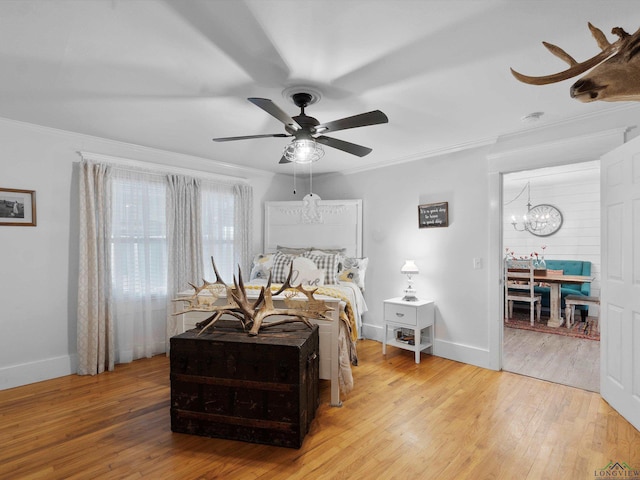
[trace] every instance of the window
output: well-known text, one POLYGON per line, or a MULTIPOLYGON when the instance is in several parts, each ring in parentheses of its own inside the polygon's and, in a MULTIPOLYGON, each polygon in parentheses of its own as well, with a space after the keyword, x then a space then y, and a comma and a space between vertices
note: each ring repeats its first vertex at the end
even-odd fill
POLYGON ((231 283, 235 272, 235 234, 234 230, 235 204, 233 185, 219 185, 202 182, 200 190, 201 194, 201 214, 203 257, 204 266, 203 271, 206 279, 210 281, 215 280, 211 259, 213 257, 224 282, 231 283))
POLYGON ((111 240, 112 284, 116 295, 125 297, 158 296, 167 296, 166 202, 166 187, 164 177, 128 172, 114 172, 112 184, 112 235, 111 240))
MULTIPOLYGON (((167 296, 167 270, 166 198, 167 194, 166 180, 164 176, 115 169, 112 178, 112 232, 111 243, 112 285, 119 296, 139 297, 148 295, 167 296)), ((230 284, 236 271, 236 236, 235 227, 236 203, 233 185, 218 184, 202 181, 200 191, 203 271, 206 280, 215 281, 211 258, 215 259, 216 265, 224 281, 230 284)), ((198 283, 203 279, 195 278, 191 281, 198 283)))
POLYGON ((80 251, 80 282, 78 308, 79 338, 87 341, 81 371, 89 373, 112 367, 114 361, 120 363, 166 351, 172 307, 169 296, 188 282, 200 283, 202 279, 202 255, 207 257, 207 272, 211 272, 210 257, 214 256, 225 281, 232 280, 234 263, 247 259, 251 227, 248 221, 251 217, 252 191, 250 185, 217 183, 213 180, 92 162, 85 158, 81 165, 80 187, 81 233, 86 248, 80 251), (87 307, 95 292, 104 292, 97 312, 87 307), (100 348, 93 348, 93 339, 88 341, 95 334, 100 348), (106 325, 107 317, 113 319, 113 331, 106 325), (110 269, 110 281, 103 276, 110 269), (187 187, 183 196, 180 189, 183 185, 187 187), (196 218, 196 210, 202 213, 196 218))

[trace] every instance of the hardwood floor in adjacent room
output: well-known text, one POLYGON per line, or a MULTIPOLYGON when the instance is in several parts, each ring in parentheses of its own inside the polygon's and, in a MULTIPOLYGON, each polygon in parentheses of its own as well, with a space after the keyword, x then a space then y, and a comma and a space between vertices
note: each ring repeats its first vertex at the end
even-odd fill
POLYGON ((386 359, 381 353, 381 344, 369 339, 358 343, 360 365, 354 368, 355 387, 340 408, 329 407, 329 382, 321 381, 321 405, 300 450, 172 433, 170 429, 169 361, 164 355, 117 366, 115 371, 92 377, 69 376, 0 392, 0 479, 103 479, 126 478, 173 479, 457 479, 588 479, 612 461, 640 467, 640 433, 610 407, 598 394, 506 372, 498 372, 423 354, 421 364, 414 364, 413 353, 388 346, 386 359))
POLYGON ((505 327, 503 342, 503 370, 511 372, 599 393, 600 375, 600 342, 592 340, 505 327))

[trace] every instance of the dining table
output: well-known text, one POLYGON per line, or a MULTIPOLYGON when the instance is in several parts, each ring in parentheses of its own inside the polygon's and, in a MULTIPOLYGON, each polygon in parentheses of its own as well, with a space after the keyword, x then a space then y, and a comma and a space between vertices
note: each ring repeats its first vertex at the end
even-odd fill
POLYGON ((551 274, 543 270, 534 272, 534 280, 544 283, 548 283, 550 287, 550 317, 547 326, 552 327, 559 327, 563 324, 563 319, 561 315, 561 284, 574 284, 591 283, 594 277, 579 275, 551 274))

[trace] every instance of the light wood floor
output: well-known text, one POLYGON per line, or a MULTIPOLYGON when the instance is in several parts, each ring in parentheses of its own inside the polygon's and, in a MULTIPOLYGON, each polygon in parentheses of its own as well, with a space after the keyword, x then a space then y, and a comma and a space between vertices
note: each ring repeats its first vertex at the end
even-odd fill
POLYGON ((600 371, 600 342, 572 337, 504 327, 503 343, 503 366, 504 370, 599 393, 600 371))
POLYGON ((386 359, 382 356, 380 343, 366 339, 358 343, 360 366, 354 368, 355 390, 345 398, 343 408, 328 407, 328 382, 321 381, 322 405, 300 450, 171 433, 170 428, 168 358, 161 356, 117 366, 116 371, 92 377, 69 376, 0 392, 0 479, 114 479, 118 478, 183 479, 434 479, 594 479, 594 471, 614 461, 640 467, 640 433, 608 406, 598 394, 505 372, 497 372, 422 354, 422 364, 415 365, 412 352, 389 347, 386 359))

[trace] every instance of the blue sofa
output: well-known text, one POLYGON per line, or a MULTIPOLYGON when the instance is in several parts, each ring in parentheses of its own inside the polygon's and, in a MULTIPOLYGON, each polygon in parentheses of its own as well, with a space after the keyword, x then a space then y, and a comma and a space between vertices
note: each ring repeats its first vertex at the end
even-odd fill
MULTIPOLYGON (((580 275, 591 276, 591 261, 569 260, 545 260, 546 266, 548 270, 562 270, 565 275, 580 275)), ((575 295, 590 296, 590 282, 580 284, 561 284, 561 311, 564 312, 565 304, 564 298, 568 295, 575 295)), ((534 291, 542 295, 542 309, 548 313, 550 305, 550 287, 536 286, 534 291)), ((577 305, 575 309, 580 310, 582 321, 585 321, 588 313, 588 306, 581 305, 577 305)))

